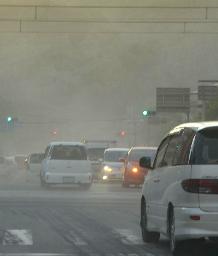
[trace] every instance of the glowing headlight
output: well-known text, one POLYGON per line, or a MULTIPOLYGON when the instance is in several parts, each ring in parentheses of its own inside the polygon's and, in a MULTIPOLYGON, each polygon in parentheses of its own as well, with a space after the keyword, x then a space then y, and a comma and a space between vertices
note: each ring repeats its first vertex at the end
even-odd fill
POLYGON ((104 171, 107 172, 112 172, 112 168, 108 167, 109 166, 104 166, 104 171))
POLYGON ((132 170, 133 173, 137 173, 138 172, 138 168, 134 167, 132 170))
POLYGON ((108 176, 103 176, 103 180, 107 180, 108 178, 108 176))

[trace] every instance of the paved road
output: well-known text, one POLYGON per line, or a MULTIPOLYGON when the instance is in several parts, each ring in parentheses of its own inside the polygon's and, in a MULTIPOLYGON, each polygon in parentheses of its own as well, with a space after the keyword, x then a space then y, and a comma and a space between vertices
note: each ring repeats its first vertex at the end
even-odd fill
MULTIPOLYGON (((17 170, 16 168, 2 167, 0 170, 0 255, 60 255, 87 255, 96 256, 101 255, 110 256, 114 255, 121 256, 143 256, 169 256, 168 241, 162 238, 160 242, 156 245, 152 244, 144 244, 141 239, 139 224, 140 192, 140 188, 121 188, 120 184, 94 184, 92 188, 87 192, 77 188, 51 188, 47 190, 41 188, 37 176, 28 177, 24 170, 17 170)), ((181 256, 197 255, 208 256, 217 256, 218 247, 213 244, 207 243, 190 244, 186 243, 180 253, 181 256)))

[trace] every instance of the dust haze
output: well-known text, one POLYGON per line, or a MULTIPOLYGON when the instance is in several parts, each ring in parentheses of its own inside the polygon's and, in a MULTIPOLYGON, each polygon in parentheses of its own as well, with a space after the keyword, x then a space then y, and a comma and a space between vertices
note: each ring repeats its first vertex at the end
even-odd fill
POLYGON ((204 38, 198 35, 185 36, 181 35, 109 34, 71 34, 31 34, 15 35, 5 34, 0 37, 0 70, 1 84, 0 88, 1 104, 1 121, 8 115, 19 118, 19 125, 10 132, 1 132, 1 150, 4 154, 21 153, 27 153, 31 151, 44 151, 46 144, 52 140, 110 139, 114 139, 124 146, 131 146, 133 142, 133 133, 137 132, 136 143, 142 145, 156 145, 162 135, 175 123, 183 121, 181 115, 172 123, 170 117, 162 127, 157 127, 152 123, 149 128, 147 122, 142 120, 141 112, 145 106, 155 110, 155 93, 156 87, 188 87, 197 88, 197 81, 206 77, 216 78, 218 59, 211 55, 218 50, 214 34, 204 38), (157 129, 159 136, 148 135, 149 129, 157 129), (120 138, 119 131, 124 129, 127 133, 126 139, 120 138), (51 133, 55 128, 58 132, 56 136, 51 133), (210 64, 210 70, 206 67, 210 64))

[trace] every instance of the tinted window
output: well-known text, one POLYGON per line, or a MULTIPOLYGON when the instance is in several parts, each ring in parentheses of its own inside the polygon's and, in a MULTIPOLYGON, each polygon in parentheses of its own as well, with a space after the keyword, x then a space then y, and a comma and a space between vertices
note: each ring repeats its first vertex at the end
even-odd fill
POLYGON ((167 166, 182 165, 188 164, 190 149, 193 139, 194 135, 195 135, 194 131, 193 131, 189 129, 184 129, 186 130, 183 130, 179 133, 172 136, 170 139, 169 145, 166 152, 165 157, 164 155, 163 165, 167 166))
POLYGON ((56 145, 58 146, 54 146, 51 153, 51 159, 58 160, 86 160, 87 158, 86 152, 84 147, 71 145, 56 145))
POLYGON ((192 161, 193 164, 218 164, 218 128, 209 128, 202 131, 201 131, 197 134, 194 149, 192 161))
POLYGON ((163 159, 166 152, 166 151, 168 144, 168 138, 166 138, 161 144, 158 149, 158 151, 155 161, 154 166, 155 168, 163 166, 163 159))
POLYGON ((173 161, 173 165, 184 165, 188 164, 190 152, 191 147, 195 133, 193 130, 188 129, 184 129, 184 130, 180 136, 178 137, 177 138, 177 142, 174 159, 173 161))
POLYGON ((104 155, 104 161, 107 162, 119 162, 120 157, 121 158, 125 158, 127 155, 128 151, 106 151, 104 155))
POLYGON ((167 148, 166 153, 162 162, 162 166, 169 166, 173 165, 173 161, 176 153, 177 148, 180 146, 179 140, 179 136, 174 136, 170 138, 169 144, 167 148))

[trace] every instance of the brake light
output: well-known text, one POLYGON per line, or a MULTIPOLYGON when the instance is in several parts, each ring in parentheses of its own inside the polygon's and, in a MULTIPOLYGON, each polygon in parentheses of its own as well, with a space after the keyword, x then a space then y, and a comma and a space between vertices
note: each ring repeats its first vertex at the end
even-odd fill
POLYGON ((208 194, 218 194, 218 179, 189 179, 182 181, 182 183, 181 184, 183 189, 187 192, 191 193, 208 194))
POLYGON ((191 214, 190 219, 196 221, 200 221, 201 217, 198 215, 192 215, 191 214))

